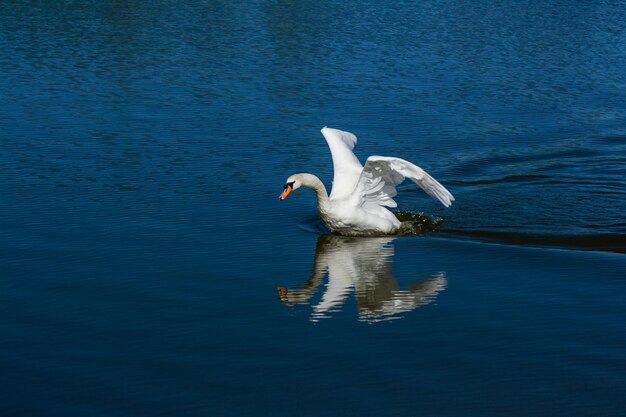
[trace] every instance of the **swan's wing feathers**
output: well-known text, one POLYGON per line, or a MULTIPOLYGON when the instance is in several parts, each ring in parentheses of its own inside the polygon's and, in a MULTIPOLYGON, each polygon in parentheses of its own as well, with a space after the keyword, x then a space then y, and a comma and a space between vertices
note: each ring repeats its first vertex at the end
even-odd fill
POLYGON ((440 201, 445 207, 449 207, 455 199, 453 195, 441 184, 426 172, 420 169, 423 174, 421 180, 415 180, 414 178, 408 177, 411 179, 430 196, 440 201))
POLYGON ((395 187, 408 178, 414 182, 430 196, 440 201, 444 206, 449 207, 454 198, 448 190, 418 166, 399 158, 372 156, 367 160, 352 197, 356 199, 355 203, 362 205, 372 204, 390 207, 397 207, 396 203, 393 199, 397 192, 395 187))
MULTIPOLYGON (((357 140, 356 136, 352 133, 346 131, 342 131, 338 129, 324 127, 321 131, 327 141, 336 141, 340 142, 351 151, 356 146, 357 140)), ((332 146, 329 142, 329 146, 333 147, 332 146)))
POLYGON ((405 177, 389 168, 388 164, 369 157, 367 161, 353 195, 359 205, 374 204, 393 208, 398 206, 393 199, 397 194, 395 186, 403 181, 405 177))
POLYGON ((354 134, 336 129, 324 127, 321 131, 330 149, 332 157, 334 170, 334 176, 332 190, 329 198, 341 198, 350 195, 354 189, 359 179, 363 167, 352 151, 356 145, 357 139, 354 134))

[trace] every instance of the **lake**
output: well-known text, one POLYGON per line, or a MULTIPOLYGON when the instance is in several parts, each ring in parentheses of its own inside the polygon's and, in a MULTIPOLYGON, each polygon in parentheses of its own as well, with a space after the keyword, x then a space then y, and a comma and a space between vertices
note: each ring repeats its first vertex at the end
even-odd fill
POLYGON ((624 416, 626 405, 626 9, 622 1, 477 2, 436 0, 419 2, 271 1, 116 1, 0 2, 0 277, 0 415, 10 416, 624 416), (402 237, 350 238, 326 234, 318 222, 314 193, 300 189, 283 202, 277 199, 289 174, 311 172, 331 187, 333 162, 320 130, 324 125, 355 133, 359 141, 354 151, 363 163, 369 155, 399 156, 423 167, 457 198, 448 210, 407 180, 396 199, 400 208, 438 222, 437 231, 402 237))

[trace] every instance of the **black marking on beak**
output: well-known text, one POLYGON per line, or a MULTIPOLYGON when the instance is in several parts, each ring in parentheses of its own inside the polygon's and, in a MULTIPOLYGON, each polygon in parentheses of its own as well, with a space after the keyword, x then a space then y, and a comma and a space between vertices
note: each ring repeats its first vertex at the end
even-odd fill
POLYGON ((287 183, 283 186, 283 190, 284 190, 279 199, 282 200, 292 191, 293 187, 294 181, 287 183))

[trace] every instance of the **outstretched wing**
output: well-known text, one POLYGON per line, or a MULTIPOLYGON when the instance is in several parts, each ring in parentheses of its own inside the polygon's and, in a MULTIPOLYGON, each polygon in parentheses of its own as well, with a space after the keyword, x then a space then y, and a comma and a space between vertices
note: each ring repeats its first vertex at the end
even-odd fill
POLYGON ((334 175, 332 188, 330 196, 331 199, 347 197, 353 192, 359 180, 360 175, 363 168, 359 161, 352 151, 358 140, 354 134, 336 129, 324 127, 321 131, 328 144, 332 156, 334 171, 334 175))
POLYGON ((391 207, 398 207, 393 197, 398 194, 395 187, 408 178, 414 182, 430 196, 440 201, 444 206, 449 207, 454 199, 453 195, 443 186, 418 166, 399 158, 376 156, 371 156, 367 160, 353 194, 354 203, 362 206, 370 204, 391 207))

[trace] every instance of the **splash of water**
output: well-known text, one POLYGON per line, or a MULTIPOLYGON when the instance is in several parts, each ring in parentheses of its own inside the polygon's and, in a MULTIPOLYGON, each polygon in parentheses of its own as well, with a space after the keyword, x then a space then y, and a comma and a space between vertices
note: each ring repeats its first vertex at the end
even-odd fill
POLYGON ((401 211, 397 211, 393 213, 402 223, 399 229, 396 233, 398 235, 423 235, 437 231, 440 225, 444 223, 446 219, 439 217, 433 217, 421 212, 401 211))

